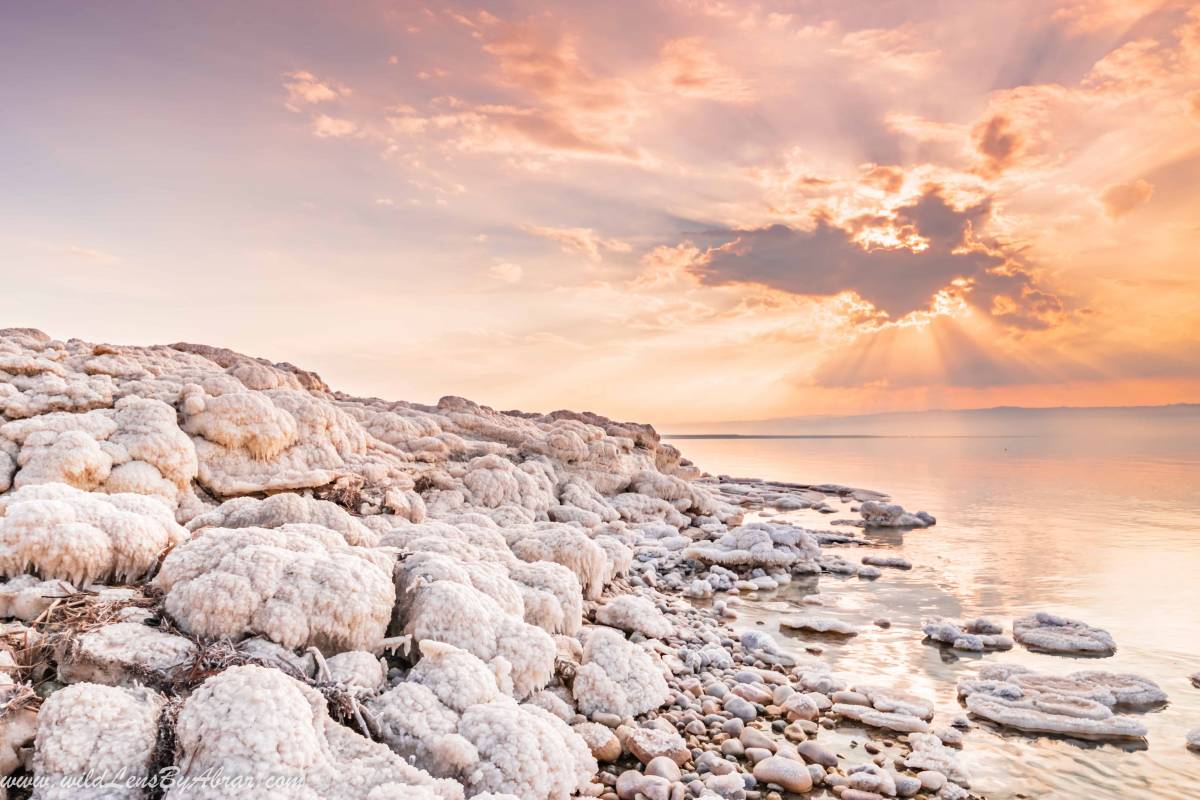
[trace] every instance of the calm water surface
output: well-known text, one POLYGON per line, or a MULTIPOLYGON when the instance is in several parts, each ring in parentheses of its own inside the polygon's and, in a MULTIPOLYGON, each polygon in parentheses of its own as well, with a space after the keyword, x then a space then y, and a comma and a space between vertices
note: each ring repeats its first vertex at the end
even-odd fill
MULTIPOLYGON (((982 723, 970 729, 960 759, 972 771, 972 789, 990 798, 1106 799, 1111 798, 1200 798, 1200 756, 1185 750, 1185 732, 1200 725, 1200 692, 1187 678, 1200 669, 1200 426, 1173 421, 1118 436, 1110 425, 1091 425, 1089 429, 975 437, 674 440, 687 456, 708 472, 812 483, 837 483, 885 491, 910 510, 927 510, 939 519, 933 529, 905 532, 867 532, 869 540, 912 561, 913 571, 886 570, 875 582, 826 576, 801 582, 746 603, 738 624, 761 625, 798 650, 817 642, 836 671, 859 681, 903 686, 935 700, 948 715, 961 713, 954 685, 987 662, 1013 661, 1052 673, 1094 668, 1138 673, 1156 680, 1172 698, 1168 707, 1139 717, 1150 729, 1145 746, 1119 746, 1001 732, 982 723), (959 654, 922 642, 922 618, 990 616, 1005 621, 1038 610, 1052 610, 1110 630, 1120 647, 1113 658, 1081 660, 1016 650, 986 655, 959 654), (827 609, 803 605, 803 611, 832 614, 860 626, 860 635, 847 641, 778 632, 777 615, 796 610, 803 595, 821 591, 836 603, 827 609), (894 624, 886 631, 871 624, 883 616, 894 624)), ((828 524, 846 513, 830 516, 807 511, 778 515, 810 528, 854 531, 828 524)), ((863 734, 845 728, 820 736, 853 757, 868 757, 849 745, 863 734)), ((857 562, 863 548, 829 548, 857 562)))

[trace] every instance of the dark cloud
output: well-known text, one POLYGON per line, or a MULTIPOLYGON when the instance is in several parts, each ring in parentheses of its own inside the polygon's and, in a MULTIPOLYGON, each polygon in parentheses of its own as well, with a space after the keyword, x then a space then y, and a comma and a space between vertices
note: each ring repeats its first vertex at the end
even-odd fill
POLYGON ((1013 126, 1008 117, 997 113, 977 126, 973 136, 976 148, 983 160, 982 171, 985 175, 993 176, 1002 172, 1015 162, 1023 144, 1023 137, 1013 126))
POLYGON ((1035 275, 993 247, 982 245, 975 234, 987 221, 992 209, 988 200, 960 209, 947 202, 939 187, 933 186, 914 202, 889 214, 867 215, 853 219, 840 226, 821 216, 810 229, 798 229, 780 224, 760 229, 708 231, 694 240, 703 252, 688 269, 705 285, 753 283, 804 296, 831 296, 852 291, 894 320, 930 308, 934 295, 948 289, 1009 327, 1026 329, 1047 327, 1061 316, 1065 306, 1060 298, 1039 285, 1035 275), (873 229, 889 230, 906 242, 917 236, 928 244, 918 252, 906 247, 866 249, 854 239, 873 229))

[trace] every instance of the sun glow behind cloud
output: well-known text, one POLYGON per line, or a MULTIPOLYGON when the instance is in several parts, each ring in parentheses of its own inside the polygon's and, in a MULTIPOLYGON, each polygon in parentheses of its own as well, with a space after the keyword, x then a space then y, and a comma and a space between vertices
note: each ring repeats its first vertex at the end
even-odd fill
POLYGON ((158 6, 149 20, 170 39, 124 35, 140 22, 46 3, 20 10, 0 38, 7 73, 40 75, 39 90, 10 83, 7 108, 21 109, 0 144, 21 200, 0 201, 0 257, 19 290, 5 295, 5 318, 60 334, 143 341, 198 339, 306 364, 353 391, 425 400, 453 391, 502 407, 588 407, 629 417, 676 421, 953 405, 1165 402, 1200 398, 1200 190, 1200 13, 1192 2, 1008 1, 991 4, 853 3, 824 7, 670 1, 651 4, 356 5, 335 11, 298 4, 287 21, 217 2, 204 17, 158 6), (210 313, 193 319, 168 312, 181 287, 210 313), (60 35, 65 25, 90 33, 75 50, 60 35))

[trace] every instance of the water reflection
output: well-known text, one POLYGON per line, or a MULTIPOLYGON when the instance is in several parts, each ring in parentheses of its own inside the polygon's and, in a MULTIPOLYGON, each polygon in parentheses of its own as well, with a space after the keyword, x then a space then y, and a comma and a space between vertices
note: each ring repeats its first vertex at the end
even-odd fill
MULTIPOLYGON (((939 525, 921 532, 869 531, 865 537, 882 552, 902 553, 915 567, 910 571, 885 570, 878 581, 828 576, 800 581, 747 603, 738 624, 771 631, 783 645, 798 653, 815 645, 834 670, 859 683, 884 683, 931 698, 946 718, 963 712, 954 690, 959 679, 974 675, 982 664, 1009 661, 1056 674, 1091 668, 1140 673, 1157 681, 1172 699, 1167 707, 1138 717, 1150 729, 1147 743, 1113 745, 1003 731, 984 722, 972 727, 960 758, 973 774, 973 788, 991 798, 1110 799, 1138 797, 1200 798, 1200 757, 1184 749, 1185 731, 1200 724, 1200 692, 1186 677, 1200 668, 1200 439, 1188 428, 1157 440, 1066 442, 1060 439, 705 440, 676 443, 705 470, 807 482, 834 482, 888 491, 909 509, 925 509, 938 516, 939 525), (1050 609, 1108 629, 1119 643, 1116 657, 1100 660, 1069 659, 1017 649, 1006 653, 968 654, 923 641, 923 618, 992 616, 1010 627, 1013 617, 1050 609), (785 613, 821 613, 856 625, 860 634, 850 639, 779 630, 776 618, 785 613), (802 598, 819 593, 836 601, 829 605, 805 605, 802 598), (888 629, 873 625, 878 618, 890 621, 888 629)), ((834 518, 802 511, 774 516, 813 528, 846 531, 828 523, 850 515, 844 505, 834 518)), ((822 740, 843 748, 864 737, 845 727, 838 733, 821 732, 822 740)), ((839 546, 827 549, 857 563, 864 550, 839 546)))

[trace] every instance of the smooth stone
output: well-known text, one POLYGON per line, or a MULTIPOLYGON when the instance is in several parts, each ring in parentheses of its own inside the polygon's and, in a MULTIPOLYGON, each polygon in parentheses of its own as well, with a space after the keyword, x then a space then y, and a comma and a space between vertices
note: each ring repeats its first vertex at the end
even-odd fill
POLYGON ((748 761, 755 764, 773 755, 772 751, 766 748, 751 747, 745 749, 745 756, 748 761))
POLYGON ((802 758, 809 762, 818 764, 825 768, 832 768, 837 766, 838 761, 836 755, 831 751, 817 742, 812 740, 798 743, 795 748, 802 758))
POLYGON ((739 736, 746 725, 741 719, 735 717, 724 722, 721 729, 725 733, 731 736, 739 736))
POLYGON ((768 736, 759 729, 752 727, 745 727, 739 738, 741 743, 747 747, 752 747, 765 749, 773 753, 777 748, 776 743, 768 736))
POLYGON ((668 781, 673 782, 681 780, 682 774, 678 764, 670 758, 665 756, 658 756, 653 759, 646 765, 645 774, 660 777, 668 781))
POLYGON ((883 795, 873 792, 850 788, 846 788, 841 795, 841 800, 883 800, 883 795))
POLYGON ((727 699, 724 705, 724 710, 745 722, 753 721, 759 715, 754 705, 740 697, 734 696, 727 699))
POLYGON ((752 774, 757 781, 768 784, 773 784, 789 792, 806 792, 811 790, 813 785, 812 776, 803 763, 779 756, 771 756, 755 764, 752 774))

